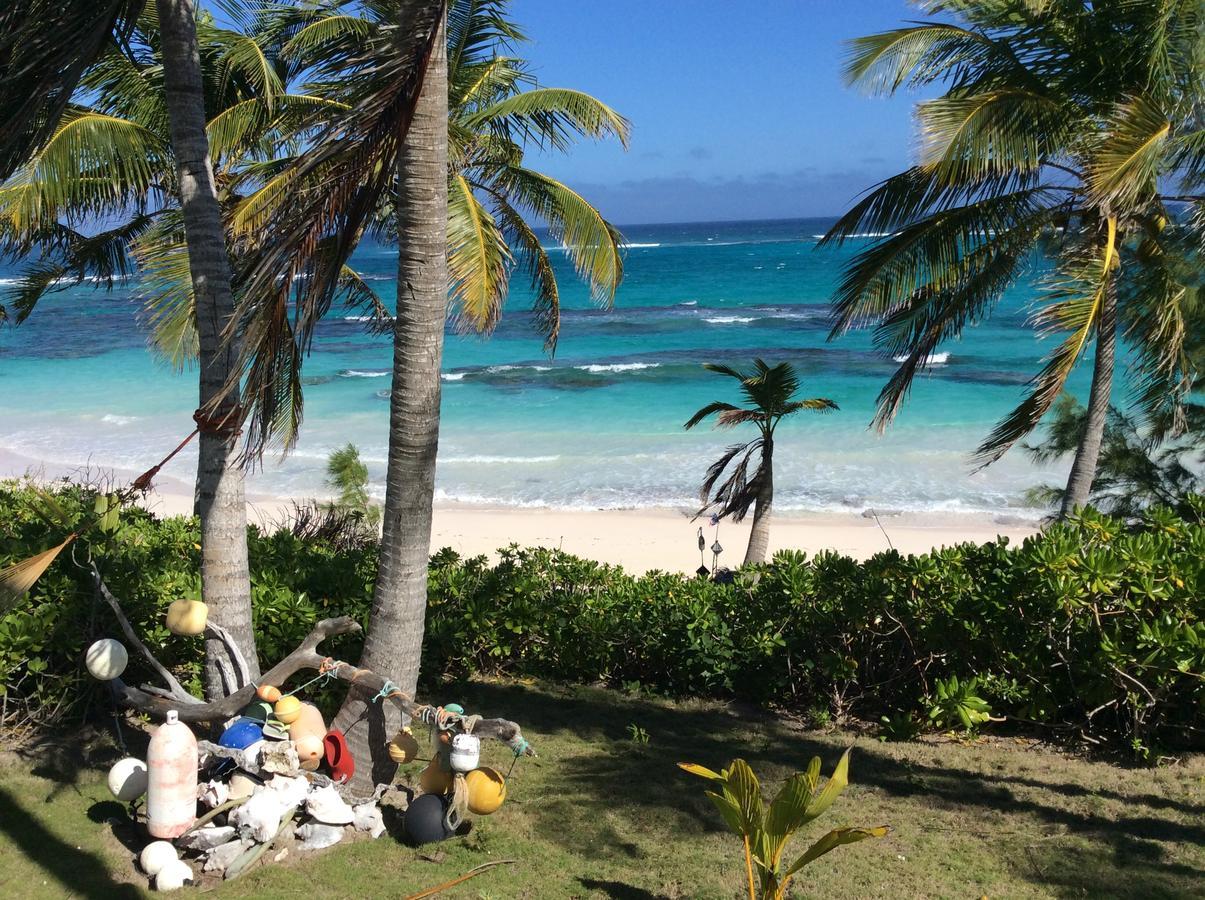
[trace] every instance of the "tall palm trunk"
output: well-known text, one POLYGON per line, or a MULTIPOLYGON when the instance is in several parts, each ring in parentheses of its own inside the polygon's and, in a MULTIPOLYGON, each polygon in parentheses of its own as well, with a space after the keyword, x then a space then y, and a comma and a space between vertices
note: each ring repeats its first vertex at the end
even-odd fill
MULTIPOLYGON (((440 375, 448 301, 447 248, 447 132, 448 126, 446 41, 443 24, 437 34, 399 165, 396 212, 399 242, 398 291, 383 528, 371 621, 360 665, 377 671, 413 697, 419 672, 427 602, 427 583, 441 395, 440 375)), ((365 716, 368 720, 347 734, 353 757, 373 765, 357 765, 356 778, 365 784, 389 781, 397 768, 386 753, 386 742, 401 722, 394 704, 375 704, 366 709, 372 698, 353 690, 335 722, 345 730, 365 716)))
MULTIPOLYGON (((194 509, 200 518, 202 594, 212 621, 228 630, 244 654, 253 678, 259 675, 251 613, 243 471, 238 465, 238 438, 235 428, 220 423, 234 412, 235 400, 227 399, 218 410, 210 409, 234 368, 237 348, 223 342, 223 330, 234 314, 229 260, 206 134, 206 122, 193 0, 158 0, 166 96, 194 296, 200 356, 199 401, 201 429, 194 509)), ((215 662, 223 652, 221 642, 209 641, 205 691, 209 697, 221 696, 225 690, 215 662)))
POLYGON ((1059 517, 1066 518, 1076 507, 1085 505, 1088 501, 1095 476, 1110 404, 1111 386, 1116 354, 1116 295, 1110 286, 1103 297, 1099 321, 1092 382, 1083 431, 1079 442, 1062 501, 1059 517))
POLYGON ((774 490, 773 479, 773 437, 765 437, 762 451, 762 467, 765 476, 759 488, 753 515, 753 521, 743 565, 755 564, 764 562, 769 547, 769 528, 772 511, 774 490))

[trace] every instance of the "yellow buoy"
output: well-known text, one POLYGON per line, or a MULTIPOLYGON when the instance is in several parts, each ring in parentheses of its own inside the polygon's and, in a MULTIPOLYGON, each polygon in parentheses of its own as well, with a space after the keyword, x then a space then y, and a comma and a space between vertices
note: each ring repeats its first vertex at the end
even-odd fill
POLYGON ((206 604, 198 600, 184 598, 171 602, 166 615, 166 626, 173 634, 181 636, 195 636, 203 633, 207 623, 208 608, 206 604))
POLYGON ((465 777, 468 794, 468 807, 471 812, 478 815, 489 815, 499 809, 506 797, 506 788, 505 779, 497 770, 487 767, 482 767, 469 772, 465 777))
POLYGON ((301 703, 296 696, 283 696, 275 703, 274 710, 277 719, 286 725, 295 721, 300 714, 301 708, 301 703))
POLYGON ((420 750, 420 745, 410 730, 406 728, 399 731, 387 745, 389 757, 395 763, 402 764, 408 762, 416 758, 420 750))
POLYGON ((421 790, 426 793, 437 794, 443 794, 449 791, 453 783, 453 772, 441 769, 438 760, 432 760, 420 774, 419 782, 421 790))

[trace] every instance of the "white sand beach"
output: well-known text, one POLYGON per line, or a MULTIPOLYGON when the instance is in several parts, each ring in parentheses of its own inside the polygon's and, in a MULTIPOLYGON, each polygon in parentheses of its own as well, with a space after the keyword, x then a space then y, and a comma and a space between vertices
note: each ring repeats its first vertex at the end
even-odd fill
MULTIPOLYGON (((689 509, 576 510, 519 508, 468 504, 436 504, 432 548, 449 547, 464 555, 492 554, 508 545, 557 547, 574 554, 641 572, 653 569, 690 572, 698 567, 697 530, 701 524, 709 548, 716 533, 705 521, 692 522, 689 509)), ((883 513, 877 521, 856 509, 846 513, 776 513, 771 533, 771 549, 800 549, 812 554, 829 548, 861 559, 892 546, 904 553, 917 553, 966 541, 989 542, 1001 534, 1016 542, 1037 531, 1037 524, 1011 517, 979 513, 883 513)), ((144 505, 161 516, 190 515, 192 504, 190 485, 177 474, 161 474, 144 505)), ((0 479, 28 475, 44 481, 80 474, 88 468, 86 463, 71 465, 47 462, 0 451, 0 479)), ((285 519, 292 499, 258 494, 248 491, 249 520, 267 527, 285 519)), ((749 521, 740 525, 726 522, 720 526, 721 564, 734 567, 741 563, 749 529, 749 521)), ((128 480, 137 473, 108 470, 91 470, 92 477, 107 476, 117 484, 128 480)), ((710 549, 704 559, 711 565, 710 549)))

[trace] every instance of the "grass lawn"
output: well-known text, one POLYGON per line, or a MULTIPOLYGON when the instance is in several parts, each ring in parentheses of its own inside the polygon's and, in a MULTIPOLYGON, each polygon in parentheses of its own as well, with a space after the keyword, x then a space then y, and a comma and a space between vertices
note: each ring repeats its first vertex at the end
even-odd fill
MULTIPOLYGON (((739 898, 743 874, 737 838, 721 830, 700 780, 675 768, 680 759, 717 767, 742 756, 771 788, 818 753, 828 774, 844 746, 854 743, 850 788, 803 839, 841 825, 891 825, 889 837, 838 849, 804 871, 793 896, 841 898, 1205 897, 1205 758, 1158 770, 1130 769, 1072 758, 1009 740, 969 746, 948 742, 889 744, 845 733, 802 731, 769 718, 704 703, 674 704, 636 699, 597 689, 475 683, 448 687, 441 700, 518 720, 540 753, 540 759, 520 761, 509 784, 509 801, 494 817, 478 818, 472 834, 421 851, 402 846, 389 834, 264 866, 210 892, 217 897, 395 898, 440 883, 489 860, 514 859, 443 895, 466 898, 739 898), (648 731, 647 745, 629 740, 630 723, 648 731)), ((104 773, 118 751, 101 746, 84 752, 46 746, 27 756, 4 754, 0 770, 0 897, 143 897, 146 881, 134 871, 131 835, 111 824, 123 814, 104 786, 104 773)), ((495 744, 482 754, 506 765, 505 752, 495 744)))

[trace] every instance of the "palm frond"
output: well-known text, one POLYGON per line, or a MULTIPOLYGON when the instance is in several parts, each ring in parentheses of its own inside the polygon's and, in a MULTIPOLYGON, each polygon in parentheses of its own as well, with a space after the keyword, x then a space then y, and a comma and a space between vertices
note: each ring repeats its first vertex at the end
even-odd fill
POLYGON ((693 414, 684 425, 684 429, 689 430, 711 415, 726 412, 740 412, 740 408, 730 403, 720 401, 716 401, 706 405, 693 414))
POLYGON ((730 518, 735 522, 741 522, 756 501, 766 474, 764 453, 765 439, 760 436, 747 443, 730 446, 720 458, 709 467, 700 491, 700 499, 703 505, 696 515, 702 515, 710 511, 722 518, 730 518), (756 453, 758 462, 756 468, 749 473, 756 453))
POLYGON ((501 314, 502 304, 508 285, 508 272, 512 257, 496 221, 475 196, 471 186, 463 175, 455 175, 449 178, 448 205, 448 253, 449 289, 454 307, 454 320, 459 328, 487 332, 494 328, 501 314))
POLYGON ((1161 109, 1148 98, 1137 96, 1117 106, 1110 117, 1108 128, 1099 146, 1093 148, 1089 161, 1089 186, 1095 202, 1115 212, 1127 211, 1156 194, 1160 175, 1166 163, 1165 151, 1172 125, 1161 109))
POLYGON ((493 195, 495 213, 514 257, 530 278, 533 295, 533 314, 535 327, 545 338, 545 350, 551 354, 555 352, 560 326, 560 294, 554 267, 538 236, 519 212, 501 196, 493 195))
POLYGON ((583 197, 553 178, 520 166, 505 166, 496 177, 504 191, 521 205, 530 209, 547 224, 552 235, 561 241, 577 272, 587 283, 596 302, 607 305, 612 302, 623 276, 622 235, 583 197))
POLYGON ((1062 392, 1067 379, 1092 336, 1108 293, 1114 289, 1114 273, 1117 263, 1117 222, 1110 218, 1105 224, 1104 233, 1097 245, 1074 262, 1073 268, 1050 287, 1036 320, 1039 327, 1048 333, 1062 332, 1067 335, 1050 356, 1040 373, 1032 381, 1033 391, 993 431, 974 453, 981 467, 996 461, 1017 441, 1032 430, 1051 407, 1062 392))
POLYGON ((462 122, 471 129, 489 129, 516 143, 533 144, 541 148, 563 152, 579 137, 602 139, 612 136, 618 138, 626 150, 631 128, 629 121, 604 103, 581 91, 557 88, 537 88, 509 96, 464 117, 462 122))
POLYGON ((7 0, 0 8, 0 120, 5 124, 0 131, 0 180, 7 179, 54 133, 86 68, 93 63, 113 40, 124 41, 132 32, 146 0, 7 0))
POLYGON ((63 116, 58 128, 18 172, 0 188, 0 213, 16 231, 37 227, 42 223, 63 218, 83 218, 141 206, 170 164, 170 150, 163 138, 134 122, 83 110, 72 110, 63 116))
POLYGON ((858 38, 849 42, 844 74, 848 84, 855 85, 872 94, 890 94, 905 86, 923 86, 938 81, 948 80, 957 83, 978 72, 995 67, 1016 71, 1022 68, 1005 43, 996 41, 981 32, 946 23, 925 23, 858 38))

